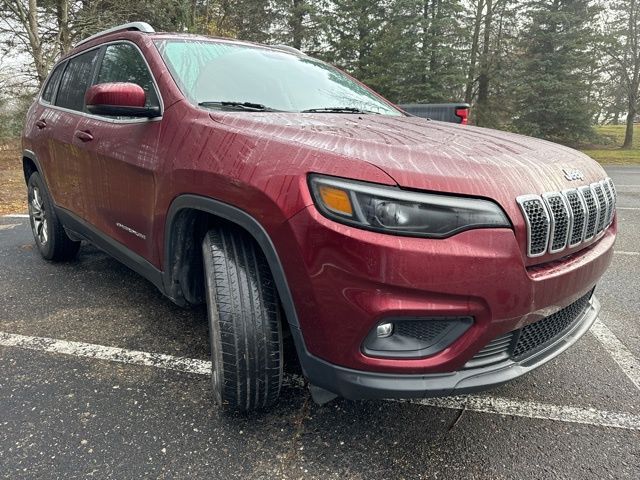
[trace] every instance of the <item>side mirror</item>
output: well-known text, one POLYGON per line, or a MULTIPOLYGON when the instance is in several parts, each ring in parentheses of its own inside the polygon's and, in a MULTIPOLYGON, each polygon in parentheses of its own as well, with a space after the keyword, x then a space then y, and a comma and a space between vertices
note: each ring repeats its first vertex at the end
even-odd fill
POLYGON ((160 116, 160 107, 146 107, 146 94, 142 87, 133 83, 102 83, 90 87, 85 94, 85 103, 89 112, 97 115, 154 118, 160 116))

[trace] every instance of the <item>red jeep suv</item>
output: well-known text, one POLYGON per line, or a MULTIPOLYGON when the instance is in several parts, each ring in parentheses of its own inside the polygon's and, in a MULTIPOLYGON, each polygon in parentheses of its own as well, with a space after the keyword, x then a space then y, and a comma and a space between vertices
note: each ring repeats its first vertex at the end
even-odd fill
POLYGON ((592 292, 611 260, 616 232, 615 187, 600 166, 582 153, 551 143, 514 134, 411 117, 357 81, 333 67, 287 47, 258 45, 234 40, 155 32, 147 23, 132 23, 89 37, 56 64, 28 114, 23 141, 23 160, 33 235, 43 258, 54 261, 73 258, 83 240, 93 243, 145 277, 178 305, 208 304, 214 400, 228 408, 244 411, 271 405, 279 395, 283 374, 283 339, 292 338, 303 371, 318 402, 337 395, 352 399, 435 396, 470 392, 498 385, 532 370, 564 351, 587 331, 598 316, 599 304, 592 292))

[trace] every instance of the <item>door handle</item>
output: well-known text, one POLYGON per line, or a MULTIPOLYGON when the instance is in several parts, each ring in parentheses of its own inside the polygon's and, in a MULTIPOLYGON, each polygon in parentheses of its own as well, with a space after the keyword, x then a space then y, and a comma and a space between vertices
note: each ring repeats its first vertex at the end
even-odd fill
POLYGON ((75 132, 75 136, 79 139, 84 142, 92 141, 94 138, 89 131, 82 131, 78 130, 75 132))
POLYGON ((35 124, 38 129, 42 129, 46 128, 47 124, 45 120, 41 119, 35 122, 35 124))

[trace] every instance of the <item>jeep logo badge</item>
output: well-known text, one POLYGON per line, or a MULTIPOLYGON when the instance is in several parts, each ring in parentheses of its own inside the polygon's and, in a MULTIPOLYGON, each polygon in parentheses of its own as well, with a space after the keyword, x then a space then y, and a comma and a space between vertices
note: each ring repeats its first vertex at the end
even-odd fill
POLYGON ((576 169, 571 170, 563 168, 564 175, 566 179, 570 181, 582 180, 586 179, 584 175, 580 170, 576 169))

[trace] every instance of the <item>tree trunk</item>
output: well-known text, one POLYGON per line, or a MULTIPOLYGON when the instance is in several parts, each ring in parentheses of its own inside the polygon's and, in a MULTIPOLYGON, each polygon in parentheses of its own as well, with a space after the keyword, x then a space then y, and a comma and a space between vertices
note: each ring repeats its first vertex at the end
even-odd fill
POLYGON ((29 0, 26 22, 25 28, 26 27, 31 49, 38 80, 40 85, 43 83, 47 75, 47 66, 44 58, 38 25, 37 10, 38 5, 36 0, 29 0))
POLYGON ((432 78, 436 75, 437 65, 437 52, 439 44, 440 14, 441 16, 440 7, 440 0, 432 0, 431 25, 431 47, 429 69, 430 77, 432 78))
POLYGON ((626 123, 625 139, 622 148, 625 149, 630 149, 633 147, 634 125, 634 121, 637 113, 638 93, 637 95, 638 89, 637 83, 635 86, 635 95, 632 87, 632 91, 629 96, 628 111, 626 123))
POLYGON ((638 13, 636 9, 636 0, 631 0, 629 7, 628 34, 628 43, 630 47, 630 51, 633 61, 633 71, 630 78, 628 96, 628 111, 626 125, 625 139, 622 148, 630 150, 633 146, 634 122, 638 107, 638 97, 640 93, 640 55, 638 42, 640 37, 638 29, 638 13))
MULTIPOLYGON (((424 0, 423 4, 422 19, 422 61, 426 60, 429 51, 430 41, 429 33, 430 31, 430 0, 424 0)), ((421 64, 422 70, 422 84, 425 86, 428 80, 428 75, 425 62, 421 64)))
POLYGON ((290 19, 290 24, 292 35, 292 46, 297 49, 301 49, 302 44, 303 40, 303 21, 305 13, 305 0, 293 0, 293 6, 292 13, 290 19))
POLYGON ((60 46, 60 53, 63 54, 67 53, 71 48, 71 40, 69 20, 69 5, 68 0, 58 0, 56 5, 57 9, 57 21, 59 30, 60 46))
POLYGON ((482 13, 484 9, 484 0, 477 0, 477 4, 476 15, 474 23, 474 29, 470 55, 470 62, 466 87, 465 92, 465 103, 471 103, 473 94, 473 88, 475 81, 475 72, 479 43, 479 38, 482 21, 482 13))
POLYGON ((485 17, 483 47, 478 85, 478 105, 476 121, 477 125, 481 126, 485 124, 487 104, 488 103, 489 87, 490 80, 489 75, 490 51, 491 32, 493 16, 493 0, 486 0, 487 11, 485 17))

